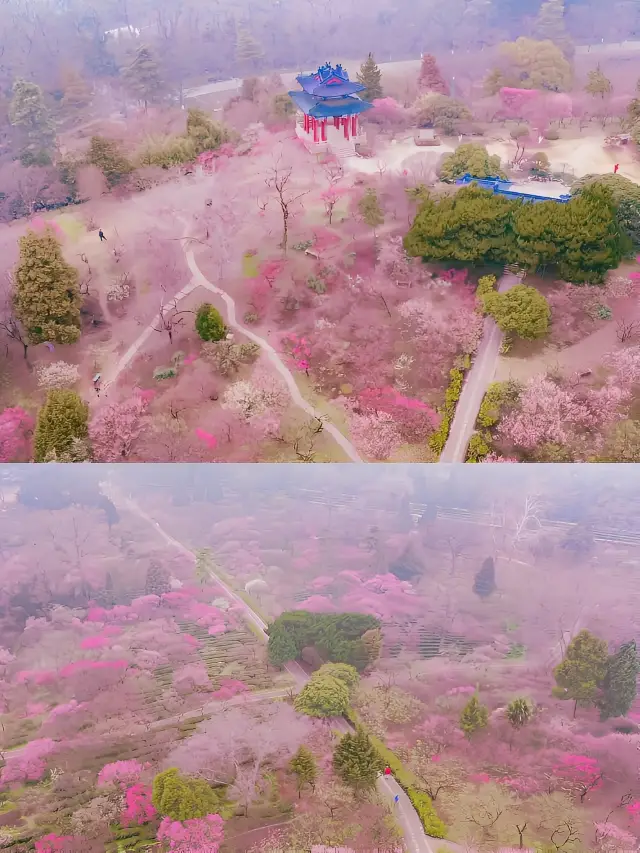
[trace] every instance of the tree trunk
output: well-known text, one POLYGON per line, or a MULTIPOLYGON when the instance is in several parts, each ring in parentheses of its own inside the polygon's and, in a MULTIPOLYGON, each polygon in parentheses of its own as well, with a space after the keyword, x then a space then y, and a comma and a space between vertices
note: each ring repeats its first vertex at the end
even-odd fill
POLYGON ((573 715, 573 719, 575 719, 577 711, 578 702, 577 698, 574 702, 573 715))

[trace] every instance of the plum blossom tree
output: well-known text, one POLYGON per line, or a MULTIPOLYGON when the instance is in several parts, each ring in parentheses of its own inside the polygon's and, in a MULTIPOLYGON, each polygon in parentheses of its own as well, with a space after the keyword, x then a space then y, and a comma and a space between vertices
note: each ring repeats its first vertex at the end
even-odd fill
POLYGON ((0 462, 4 463, 17 461, 28 452, 32 432, 34 424, 33 418, 21 407, 11 407, 5 409, 0 415, 0 462))
POLYGON ((18 782, 37 781, 42 779, 46 771, 46 760, 57 748, 56 742, 49 738, 41 738, 29 742, 16 753, 8 753, 5 757, 5 764, 0 774, 0 785, 7 785, 18 782))
POLYGON ((157 813, 155 808, 152 803, 152 791, 150 786, 138 783, 128 788, 125 793, 125 808, 122 814, 121 820, 122 826, 129 826, 133 824, 141 825, 146 823, 153 819, 157 813))
POLYGON ((136 760, 124 760, 110 763, 105 765, 101 770, 98 776, 97 787, 105 787, 111 785, 116 785, 123 789, 127 787, 138 783, 143 772, 144 768, 142 764, 136 760))
POLYGON ((86 847, 86 842, 81 838, 74 836, 60 836, 54 833, 50 833, 35 842, 35 849, 36 853, 81 853, 86 847))
POLYGON ((163 819, 158 829, 157 840, 167 842, 170 853, 213 853, 217 853, 224 836, 224 826, 222 818, 217 814, 211 814, 203 818, 187 820, 182 822, 172 820, 168 816, 163 819))
POLYGON ((141 395, 137 394, 122 403, 107 404, 97 411, 89 425, 89 435, 92 443, 94 458, 100 462, 112 462, 121 461, 129 456, 135 443, 141 435, 144 429, 144 416, 147 410, 147 404, 141 395))
POLYGON ((402 438, 399 430, 390 414, 385 412, 358 414, 352 411, 349 418, 350 430, 352 439, 358 448, 366 455, 376 460, 382 461, 389 458, 394 451, 402 444, 402 438))
POLYGON ((637 848, 637 839, 632 834, 609 822, 594 823, 596 849, 598 853, 630 853, 637 848))
POLYGON ((79 367, 62 361, 57 361, 47 365, 42 365, 37 370, 38 385, 43 388, 47 389, 60 388, 70 388, 78 381, 80 376, 79 367))

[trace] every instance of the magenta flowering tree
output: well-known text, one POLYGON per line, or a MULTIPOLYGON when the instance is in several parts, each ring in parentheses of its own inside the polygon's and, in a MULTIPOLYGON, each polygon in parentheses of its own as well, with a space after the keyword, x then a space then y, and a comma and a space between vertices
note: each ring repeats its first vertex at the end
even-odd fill
POLYGON ((293 334, 289 334, 282 337, 282 344, 286 352, 289 352, 296 368, 304 372, 309 375, 311 352, 311 346, 309 341, 304 337, 293 334))
POLYGON ((137 784, 144 770, 143 765, 136 760, 124 760, 110 763, 105 765, 99 773, 97 783, 98 787, 104 787, 110 785, 116 785, 122 788, 137 784))
POLYGON ((4 410, 0 415, 0 462, 10 462, 19 461, 20 457, 27 455, 31 433, 33 428, 33 419, 25 410, 19 407, 12 407, 4 410))
POLYGON ((35 842, 35 849, 36 853, 80 853, 87 848, 86 842, 82 839, 75 836, 60 836, 54 833, 50 833, 35 842))
POLYGON ((224 828, 222 818, 216 814, 212 814, 200 819, 187 820, 183 822, 173 821, 167 817, 163 819, 158 830, 157 840, 167 842, 170 853, 217 853, 224 837, 224 828))
POLYGON ((13 753, 9 752, 5 756, 5 763, 0 776, 0 784, 7 785, 18 782, 37 781, 42 779, 46 771, 46 760, 55 750, 57 746, 55 741, 50 738, 39 738, 28 743, 18 751, 13 753))
POLYGON ((582 804, 590 791, 596 790, 603 785, 604 774, 596 759, 588 756, 567 753, 561 757, 560 761, 553 769, 554 776, 560 780, 562 784, 571 788, 579 797, 582 804))
POLYGON ((125 807, 122 814, 121 820, 122 826, 129 826, 133 824, 140 825, 147 823, 154 818, 157 812, 152 803, 152 791, 150 786, 138 783, 125 790, 125 807))

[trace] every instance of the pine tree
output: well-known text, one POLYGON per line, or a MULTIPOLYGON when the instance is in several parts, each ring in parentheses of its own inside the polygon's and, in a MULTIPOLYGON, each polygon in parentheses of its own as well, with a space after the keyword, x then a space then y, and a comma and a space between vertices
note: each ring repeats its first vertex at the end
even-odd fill
POLYGON ((367 655, 367 668, 372 666, 377 661, 380 656, 382 647, 382 634, 381 630, 376 628, 365 632, 360 638, 367 655))
POLYGON ((297 659, 299 651, 293 638, 286 629, 278 625, 271 625, 268 630, 269 639, 268 642, 268 652, 269 662, 275 666, 281 666, 290 661, 297 659))
POLYGON ((236 44, 236 61, 241 70, 255 70, 259 64, 264 55, 262 48, 257 40, 246 28, 240 26, 237 31, 236 44))
POLYGON ((460 717, 460 728, 465 734, 469 738, 477 731, 484 728, 488 725, 488 708, 479 702, 477 695, 473 695, 462 711, 460 717))
POLYGON ((473 587, 473 592, 481 598, 488 598, 497 588, 495 580, 495 566, 493 557, 489 557, 484 560, 480 569, 475 575, 473 587))
POLYGON ((365 90, 360 93, 360 97, 364 100, 369 102, 383 97, 383 92, 381 82, 381 72, 375 61, 373 54, 369 52, 368 57, 362 65, 357 75, 358 81, 365 86, 365 90))
POLYGON ((309 785, 313 790, 318 777, 318 769, 316 761, 313 754, 305 745, 299 747, 290 762, 290 769, 296 775, 298 793, 300 799, 302 790, 305 785, 309 785))
POLYGON ((617 652, 610 656, 606 663, 605 673, 601 688, 601 694, 597 703, 600 710, 602 720, 626 715, 632 706, 637 696, 637 680, 640 673, 640 658, 637 651, 636 642, 632 640, 621 645, 617 652))
POLYGON ((153 595, 160 596, 171 591, 170 575, 168 570, 158 562, 154 560, 150 564, 147 570, 145 584, 145 595, 153 595))
POLYGON ((78 271, 64 260, 60 244, 50 228, 43 233, 28 231, 19 241, 20 259, 14 273, 15 283, 13 302, 17 318, 26 330, 30 343, 36 344, 48 341, 63 344, 75 343, 80 335, 80 309, 81 301, 78 284, 78 271))
POLYGON ((92 136, 87 156, 87 162, 99 169, 104 175, 110 189, 114 187, 124 179, 134 168, 121 151, 117 142, 100 136, 92 136))
POLYGON ((561 48, 565 56, 571 56, 574 51, 572 43, 565 26, 565 5, 564 0, 546 0, 542 4, 534 26, 534 34, 536 39, 552 41, 561 48))
POLYGON ((450 95, 450 89, 442 74, 435 57, 430 54, 425 54, 422 58, 421 66, 418 81, 418 89, 420 93, 433 92, 445 95, 450 95))
POLYGON ((575 717, 578 706, 584 708, 592 707, 598 699, 600 685, 604 679, 607 667, 608 655, 606 642, 585 629, 579 632, 569 644, 564 659, 553 671, 557 686, 552 691, 557 698, 574 701, 573 717, 575 717))
POLYGON ((145 112, 149 103, 158 100, 164 89, 158 66, 149 47, 141 45, 136 51, 135 57, 128 67, 124 69, 124 79, 131 94, 144 104, 145 112))
POLYGON ((340 779, 357 791, 363 791, 374 787, 378 774, 384 769, 384 764, 367 734, 362 728, 358 728, 355 734, 348 733, 343 736, 337 745, 333 757, 333 768, 340 779))
POLYGON ((16 127, 19 138, 20 152, 20 158, 24 165, 48 165, 51 161, 51 156, 55 143, 55 132, 49 111, 45 105, 42 89, 36 84, 18 78, 13 85, 11 102, 9 108, 9 119, 11 124, 16 127))
POLYGON ((88 405, 73 391, 66 389, 55 389, 48 392, 46 401, 38 413, 34 437, 34 461, 39 462, 53 461, 70 451, 74 439, 86 439, 88 435, 88 405))
POLYGON ((211 549, 207 548, 203 548, 196 551, 195 574, 197 579, 201 586, 204 586, 211 578, 211 572, 213 568, 213 557, 211 549))
POLYGON ((373 231, 375 238, 376 228, 384 223, 384 216, 378 198, 376 191, 372 188, 368 188, 358 204, 358 208, 363 220, 373 231))
POLYGON ((71 110, 77 110, 87 106, 91 99, 91 90, 83 78, 75 68, 68 68, 62 74, 62 86, 64 94, 62 102, 63 106, 71 110))
POLYGON ((599 64, 596 69, 588 72, 588 82, 585 87, 585 91, 594 97, 599 96, 603 99, 608 95, 612 93, 613 87, 610 79, 605 76, 599 64))

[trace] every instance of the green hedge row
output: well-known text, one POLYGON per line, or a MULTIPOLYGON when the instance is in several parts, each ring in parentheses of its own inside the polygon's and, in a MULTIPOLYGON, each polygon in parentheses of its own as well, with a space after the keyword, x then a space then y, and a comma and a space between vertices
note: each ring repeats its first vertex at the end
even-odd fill
POLYGON ((440 426, 431 436, 429 440, 429 447, 439 456, 442 452, 448 439, 457 404, 462 391, 464 380, 464 371, 453 367, 450 371, 450 382, 445 394, 445 403, 441 410, 442 418, 440 426))
MULTIPOLYGON (((425 832, 428 836, 436 838, 447 838, 447 828, 444 822, 438 817, 430 797, 425 793, 416 789, 416 778, 392 750, 391 750, 378 738, 369 734, 370 739, 383 762, 390 768, 395 779, 408 796, 422 823, 425 832)), ((355 709, 349 708, 345 715, 346 719, 354 726, 364 726, 355 709)))

